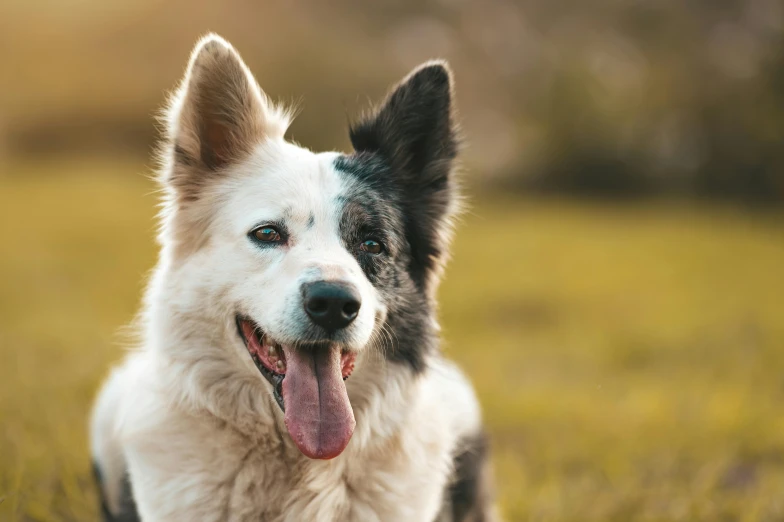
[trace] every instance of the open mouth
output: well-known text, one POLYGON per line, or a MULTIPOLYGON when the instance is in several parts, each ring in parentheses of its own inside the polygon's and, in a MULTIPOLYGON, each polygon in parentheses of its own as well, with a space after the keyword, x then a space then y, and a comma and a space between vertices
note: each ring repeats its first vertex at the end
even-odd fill
POLYGON ((310 343, 299 345, 282 344, 277 342, 250 319, 237 317, 238 330, 255 365, 273 387, 273 394, 284 415, 285 424, 293 440, 303 454, 311 458, 330 459, 339 455, 349 442, 355 426, 355 421, 344 382, 353 371, 356 354, 343 349, 335 343, 310 343))

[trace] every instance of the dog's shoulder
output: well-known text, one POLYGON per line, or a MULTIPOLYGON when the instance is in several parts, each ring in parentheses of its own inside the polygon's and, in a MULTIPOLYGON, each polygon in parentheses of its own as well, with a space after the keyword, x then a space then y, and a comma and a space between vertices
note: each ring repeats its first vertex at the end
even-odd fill
POLYGON ((428 370, 424 378, 422 393, 430 398, 433 407, 438 409, 449 424, 451 433, 455 434, 456 439, 461 439, 481 431, 481 409, 473 388, 469 380, 455 363, 436 354, 428 362, 428 370))
POLYGON ((426 386, 437 392, 440 408, 446 414, 453 440, 452 461, 452 474, 443 495, 442 508, 437 522, 490 522, 497 519, 492 496, 492 481, 490 465, 489 442, 482 426, 480 407, 472 386, 460 369, 450 361, 437 356, 432 360, 426 381, 426 386))
POLYGON ((98 487, 101 508, 102 520, 109 522, 129 522, 139 520, 132 492, 121 434, 127 405, 134 406, 134 373, 143 362, 134 354, 127 357, 125 361, 113 369, 99 395, 92 413, 90 427, 91 452, 93 463, 93 471, 98 487))
POLYGON ((493 485, 489 451, 489 441, 483 430, 465 437, 459 442, 454 458, 452 478, 445 491, 441 515, 438 522, 493 522, 498 520, 493 495, 493 485))

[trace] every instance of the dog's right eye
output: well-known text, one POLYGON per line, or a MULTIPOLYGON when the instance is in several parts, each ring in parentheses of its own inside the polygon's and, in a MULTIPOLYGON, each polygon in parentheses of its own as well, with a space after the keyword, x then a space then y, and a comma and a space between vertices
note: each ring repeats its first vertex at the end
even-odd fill
POLYGON ((372 239, 368 239, 361 243, 359 247, 361 251, 374 255, 380 254, 385 250, 382 244, 372 239))
POLYGON ((276 243, 281 241, 281 235, 279 231, 274 227, 265 225, 257 228, 252 232, 253 236, 259 241, 265 243, 276 243))

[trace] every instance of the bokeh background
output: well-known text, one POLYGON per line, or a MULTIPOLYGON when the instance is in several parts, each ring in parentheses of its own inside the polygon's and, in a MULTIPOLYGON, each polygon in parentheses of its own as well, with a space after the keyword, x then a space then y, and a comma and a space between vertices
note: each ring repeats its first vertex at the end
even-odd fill
POLYGON ((784 521, 784 4, 779 0, 416 0, 251 2, 3 0, 0 4, 0 516, 0 520, 83 521, 98 518, 87 450, 86 425, 91 399, 110 366, 127 348, 122 328, 134 316, 147 273, 155 262, 155 193, 150 156, 158 131, 153 118, 181 74, 193 43, 210 29, 236 45, 268 94, 303 108, 289 136, 313 149, 348 149, 346 124, 416 64, 432 57, 448 58, 454 68, 466 141, 463 175, 470 205, 463 217, 441 295, 446 352, 466 369, 479 392, 492 440, 501 509, 509 521, 784 521))

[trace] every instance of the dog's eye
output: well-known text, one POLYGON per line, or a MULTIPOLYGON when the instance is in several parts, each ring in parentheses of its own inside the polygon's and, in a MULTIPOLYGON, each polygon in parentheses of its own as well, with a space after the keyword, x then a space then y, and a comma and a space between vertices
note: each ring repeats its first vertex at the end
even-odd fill
POLYGON ((367 253, 376 255, 382 253, 384 249, 382 244, 372 239, 368 239, 360 244, 360 250, 367 253))
POLYGON ((269 226, 263 226, 254 230, 253 233, 254 237, 258 240, 265 243, 272 243, 281 241, 281 235, 278 230, 273 227, 269 226))

